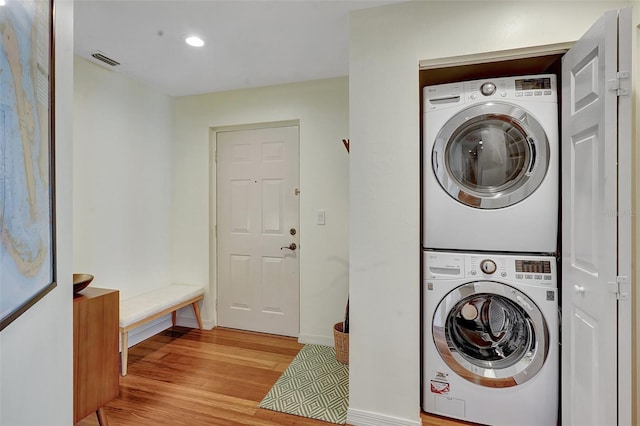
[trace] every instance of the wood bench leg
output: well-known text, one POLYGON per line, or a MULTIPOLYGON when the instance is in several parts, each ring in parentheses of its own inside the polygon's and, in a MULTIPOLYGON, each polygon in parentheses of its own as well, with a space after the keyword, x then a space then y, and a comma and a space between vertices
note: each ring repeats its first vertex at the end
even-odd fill
POLYGON ((105 411, 101 406, 96 412, 97 419, 100 426, 108 426, 108 420, 105 411))
POLYGON ((126 376, 127 372, 128 352, 128 331, 122 331, 121 334, 121 372, 122 376, 126 376))
POLYGON ((198 323, 200 329, 202 330, 203 328, 203 324, 201 319, 200 312, 199 308, 198 301, 195 301, 192 305, 194 310, 195 316, 198 323))
POLYGON ((171 313, 172 317, 172 324, 174 328, 176 326, 177 316, 177 310, 175 310, 171 313))

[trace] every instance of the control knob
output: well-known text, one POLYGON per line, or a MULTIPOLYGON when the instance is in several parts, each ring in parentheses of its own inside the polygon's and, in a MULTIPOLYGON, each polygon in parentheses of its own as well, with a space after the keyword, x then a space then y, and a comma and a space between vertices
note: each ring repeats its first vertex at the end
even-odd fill
POLYGON ((480 88, 481 93, 485 96, 489 96, 494 94, 496 91, 496 86, 494 83, 488 82, 483 84, 482 84, 480 88))
POLYGON ((490 275, 497 271, 497 266, 495 262, 494 261, 489 259, 486 259, 482 261, 481 260, 480 267, 483 272, 484 273, 490 275))

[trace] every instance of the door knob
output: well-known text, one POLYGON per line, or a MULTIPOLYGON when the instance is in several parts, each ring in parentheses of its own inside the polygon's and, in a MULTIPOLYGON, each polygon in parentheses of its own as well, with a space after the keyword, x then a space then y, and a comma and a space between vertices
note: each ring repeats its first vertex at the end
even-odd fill
POLYGON ((296 250, 297 246, 295 243, 292 243, 288 246, 284 246, 280 248, 281 250, 284 249, 288 249, 293 251, 296 250))
POLYGON ((582 286, 574 285, 574 289, 577 294, 584 294, 585 290, 586 289, 582 286))

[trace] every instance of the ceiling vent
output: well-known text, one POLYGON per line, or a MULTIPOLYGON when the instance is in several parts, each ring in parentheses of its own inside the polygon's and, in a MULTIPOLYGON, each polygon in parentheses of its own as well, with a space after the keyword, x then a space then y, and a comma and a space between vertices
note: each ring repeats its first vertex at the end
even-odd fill
POLYGON ((113 59, 108 57, 101 52, 99 51, 96 51, 90 55, 96 60, 99 61, 104 64, 106 64, 114 68, 121 64, 120 63, 113 59))

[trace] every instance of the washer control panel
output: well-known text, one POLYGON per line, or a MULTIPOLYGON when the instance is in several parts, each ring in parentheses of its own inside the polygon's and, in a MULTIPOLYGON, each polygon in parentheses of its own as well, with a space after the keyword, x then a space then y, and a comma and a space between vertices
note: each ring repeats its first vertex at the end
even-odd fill
POLYGON ((497 254, 438 252, 424 251, 424 280, 435 280, 461 279, 466 278, 476 280, 481 279, 501 281, 509 281, 527 284, 557 287, 557 263, 555 258, 550 256, 528 256, 497 254))
POLYGON ((535 101, 556 101, 556 80, 555 75, 550 75, 528 76, 505 78, 500 78, 463 82, 463 89, 465 93, 465 100, 472 101, 484 98, 518 99, 526 101, 528 100, 535 101))

